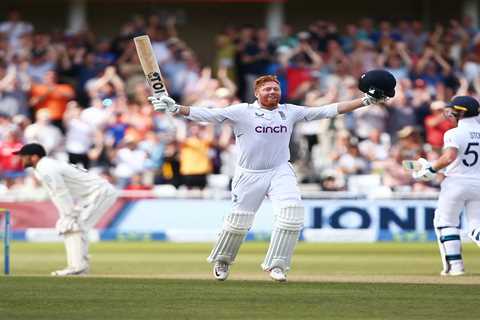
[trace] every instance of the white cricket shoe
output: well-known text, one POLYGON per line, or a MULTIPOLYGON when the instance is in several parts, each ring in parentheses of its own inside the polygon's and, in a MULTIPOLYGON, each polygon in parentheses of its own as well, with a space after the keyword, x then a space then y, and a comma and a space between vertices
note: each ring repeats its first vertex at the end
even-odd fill
POLYGON ((50 274, 53 276, 66 276, 83 275, 88 274, 89 270, 89 268, 88 267, 81 269, 74 269, 76 268, 67 267, 67 268, 60 270, 55 271, 50 274))
POLYGON ((442 276, 461 276, 465 274, 463 261, 459 263, 452 264, 449 271, 447 271, 443 270, 440 274, 442 276))
POLYGON ((473 229, 468 235, 471 240, 480 247, 480 231, 479 233, 478 229, 473 229))
POLYGON ((216 280, 223 281, 227 279, 229 274, 229 267, 230 267, 228 263, 220 261, 216 261, 213 268, 213 273, 216 280))
POLYGON ((443 271, 439 274, 442 276, 461 276, 465 274, 465 272, 460 270, 461 271, 451 271, 447 272, 443 271))
POLYGON ((279 282, 286 282, 287 280, 286 273, 279 267, 273 267, 275 268, 271 269, 269 274, 272 279, 279 282))

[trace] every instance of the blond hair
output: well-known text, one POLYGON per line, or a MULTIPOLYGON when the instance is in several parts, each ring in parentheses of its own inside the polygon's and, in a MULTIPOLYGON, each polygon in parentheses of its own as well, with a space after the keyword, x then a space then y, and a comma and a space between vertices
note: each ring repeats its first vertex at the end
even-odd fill
POLYGON ((274 82, 280 85, 280 83, 276 76, 274 75, 265 75, 259 77, 255 80, 255 84, 254 87, 255 91, 267 82, 274 82))

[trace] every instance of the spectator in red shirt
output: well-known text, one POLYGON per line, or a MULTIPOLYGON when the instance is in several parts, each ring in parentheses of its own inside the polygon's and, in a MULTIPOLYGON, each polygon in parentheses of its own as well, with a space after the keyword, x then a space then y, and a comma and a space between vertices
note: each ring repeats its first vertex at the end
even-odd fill
POLYGON ((308 41, 310 37, 309 33, 305 32, 300 32, 298 36, 299 40, 299 46, 296 48, 290 51, 286 58, 290 58, 287 70, 287 96, 290 101, 296 102, 302 95, 301 93, 305 90, 304 86, 309 86, 309 83, 314 80, 312 76, 312 73, 320 68, 323 62, 321 57, 312 47, 308 41))
POLYGON ((23 144, 20 138, 20 132, 13 130, 9 130, 6 134, 4 140, 0 140, 0 173, 2 178, 5 179, 7 187, 9 187, 14 184, 15 180, 19 177, 22 177, 24 173, 23 166, 20 159, 17 155, 13 155, 13 152, 19 150, 23 144))
POLYGON ((441 149, 443 144, 443 136, 445 132, 453 127, 452 123, 444 117, 443 112, 445 106, 445 102, 437 100, 432 103, 430 107, 432 113, 425 118, 425 125, 426 141, 435 149, 441 149))

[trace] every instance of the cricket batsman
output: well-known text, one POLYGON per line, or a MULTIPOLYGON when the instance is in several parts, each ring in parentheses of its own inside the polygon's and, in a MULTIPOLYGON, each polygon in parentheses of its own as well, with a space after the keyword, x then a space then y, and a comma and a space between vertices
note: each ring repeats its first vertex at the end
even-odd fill
POLYGON ((462 256, 462 247, 460 235, 460 214, 464 208, 469 227, 469 237, 480 247, 480 198, 479 194, 480 186, 480 165, 479 161, 480 145, 480 139, 479 104, 476 99, 468 96, 456 96, 446 107, 445 116, 457 126, 445 132, 443 150, 441 156, 433 164, 422 158, 417 161, 421 164, 421 169, 412 173, 415 179, 427 181, 433 179, 438 171, 445 168, 445 178, 442 182, 437 207, 434 218, 434 225, 443 265, 442 276, 459 276, 464 274, 464 264, 462 256))
POLYGON ((32 167, 36 177, 48 191, 52 201, 58 210, 59 218, 56 224, 56 229, 59 234, 64 236, 67 261, 67 268, 52 272, 52 276, 59 276, 80 275, 88 273, 89 269, 88 244, 88 232, 117 199, 117 191, 112 185, 102 178, 79 167, 46 156, 46 152, 42 145, 35 143, 25 144, 20 150, 13 152, 21 157, 24 168, 32 167))
POLYGON ((349 112, 361 107, 381 102, 394 95, 395 78, 383 69, 362 75, 359 84, 360 89, 366 93, 364 97, 349 101, 332 104, 320 107, 306 107, 289 104, 279 104, 281 93, 279 82, 275 76, 269 75, 256 78, 254 86, 256 101, 252 103, 242 103, 223 108, 212 108, 192 107, 177 105, 173 99, 167 96, 153 96, 149 98, 156 111, 164 111, 185 116, 188 120, 219 123, 227 122, 232 125, 239 154, 235 175, 232 182, 232 208, 230 213, 225 216, 222 230, 207 260, 214 264, 213 273, 216 280, 226 280, 229 274, 230 266, 234 261, 240 247, 253 223, 255 214, 266 196, 270 198, 274 207, 276 219, 268 251, 262 265, 263 270, 267 271, 272 279, 281 282, 286 281, 286 275, 290 268, 292 256, 304 223, 304 210, 296 177, 292 166, 289 162, 289 144, 295 122, 329 118, 349 112))

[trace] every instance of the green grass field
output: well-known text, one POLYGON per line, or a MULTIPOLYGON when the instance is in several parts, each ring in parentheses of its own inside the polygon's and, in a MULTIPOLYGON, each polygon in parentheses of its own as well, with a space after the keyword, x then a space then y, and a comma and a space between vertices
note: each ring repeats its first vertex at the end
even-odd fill
POLYGON ((439 276, 440 263, 435 243, 325 244, 300 244, 297 249, 288 283, 273 283, 260 268, 267 243, 245 243, 227 282, 215 282, 211 276, 211 267, 205 260, 211 248, 211 244, 177 244, 157 242, 111 242, 92 244, 92 269, 90 275, 74 278, 53 278, 48 276, 50 272, 65 265, 63 244, 38 244, 14 242, 12 246, 12 276, 0 277, 0 319, 223 319, 452 319, 476 319, 477 290, 480 290, 480 250, 471 244, 465 245, 464 252, 467 276, 447 279, 439 276))

